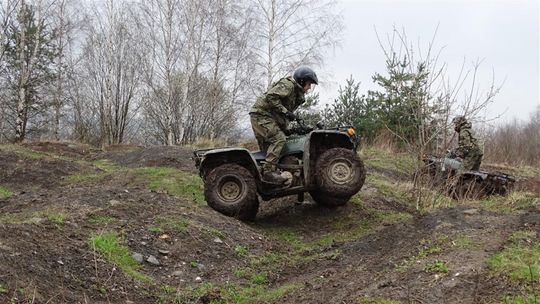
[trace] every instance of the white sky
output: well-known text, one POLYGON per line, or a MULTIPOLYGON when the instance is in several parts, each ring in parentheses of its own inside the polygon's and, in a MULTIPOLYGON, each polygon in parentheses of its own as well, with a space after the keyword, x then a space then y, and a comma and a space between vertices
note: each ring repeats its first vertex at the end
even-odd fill
POLYGON ((479 73, 480 87, 483 91, 488 89, 494 72, 496 85, 504 81, 502 89, 488 110, 487 116, 491 117, 502 114, 500 121, 507 121, 516 118, 526 120, 540 103, 539 98, 539 0, 415 0, 340 0, 339 7, 343 13, 345 28, 342 45, 326 62, 325 71, 321 71, 320 85, 317 89, 320 95, 322 103, 328 103, 337 97, 339 85, 343 86, 349 77, 361 82, 360 89, 362 93, 377 88, 371 79, 375 72, 385 73, 385 64, 383 54, 376 37, 375 28, 381 37, 391 33, 394 26, 399 29, 404 29, 409 40, 415 43, 419 41, 423 50, 427 50, 427 44, 431 41, 438 24, 439 28, 435 40, 435 51, 443 47, 440 59, 449 65, 448 74, 452 79, 457 77, 465 57, 468 69, 476 59, 483 60, 479 73))

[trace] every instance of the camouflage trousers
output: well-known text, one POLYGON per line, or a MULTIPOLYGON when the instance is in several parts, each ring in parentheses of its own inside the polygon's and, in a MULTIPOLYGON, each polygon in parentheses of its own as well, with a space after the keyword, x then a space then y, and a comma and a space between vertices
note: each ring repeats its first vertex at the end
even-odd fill
POLYGON ((278 160, 286 140, 286 136, 285 135, 273 118, 254 113, 250 114, 251 125, 258 143, 260 150, 266 152, 266 163, 263 167, 263 172, 275 171, 278 160))
POLYGON ((472 150, 464 157, 462 162, 461 164, 460 171, 470 171, 479 170, 483 155, 481 151, 476 151, 472 150))

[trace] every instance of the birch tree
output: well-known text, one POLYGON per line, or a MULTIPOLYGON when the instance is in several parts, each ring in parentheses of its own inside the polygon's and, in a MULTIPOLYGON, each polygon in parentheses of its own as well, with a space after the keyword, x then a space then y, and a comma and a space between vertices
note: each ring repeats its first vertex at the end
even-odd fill
POLYGON ((339 35, 343 25, 338 15, 333 12, 335 2, 324 0, 307 0, 303 1, 293 0, 251 0, 258 17, 259 23, 255 30, 259 40, 253 47, 253 51, 257 54, 257 65, 259 72, 259 78, 265 82, 258 90, 264 90, 280 77, 289 73, 300 64, 313 65, 322 65, 325 52, 339 44, 339 35))
MULTIPOLYGON (((5 71, 5 64, 4 59, 5 51, 8 40, 8 27, 11 23, 11 21, 16 12, 16 9, 18 4, 18 0, 7 0, 1 2, 0 11, 0 28, 1 26, 0 35, 0 87, 5 88, 7 85, 2 77, 5 71)), ((8 131, 6 129, 7 111, 7 98, 8 98, 6 90, 0 90, 0 143, 6 140, 6 135, 4 134, 8 131)))
POLYGON ((90 28, 85 45, 85 58, 84 62, 85 72, 88 76, 90 89, 94 99, 98 101, 97 106, 99 118, 101 145, 119 144, 123 142, 136 109, 137 92, 141 79, 139 68, 142 58, 142 51, 132 46, 139 44, 138 37, 132 31, 132 27, 129 23, 130 19, 126 13, 126 7, 121 3, 108 0, 102 14, 96 10, 97 21, 95 26, 90 28))
POLYGON ((15 131, 14 142, 21 142, 26 138, 28 122, 30 118, 44 111, 46 105, 41 91, 48 84, 52 76, 51 68, 55 55, 52 40, 54 29, 50 28, 46 20, 50 5, 41 1, 36 1, 35 5, 29 4, 22 0, 17 5, 17 18, 12 20, 8 27, 8 40, 5 51, 8 84, 13 92, 14 104, 14 127, 15 131))

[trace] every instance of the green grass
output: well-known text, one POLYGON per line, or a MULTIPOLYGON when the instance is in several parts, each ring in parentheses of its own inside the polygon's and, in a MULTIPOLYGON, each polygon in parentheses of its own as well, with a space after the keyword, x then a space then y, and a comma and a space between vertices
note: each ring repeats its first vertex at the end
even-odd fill
POLYGON ((6 188, 0 186, 0 199, 8 199, 13 196, 13 192, 12 192, 6 188))
POLYGON ((491 196, 483 200, 475 201, 471 203, 479 206, 488 210, 504 214, 511 213, 517 210, 523 210, 535 205, 540 204, 540 198, 537 194, 529 192, 521 192, 517 191, 513 192, 506 196, 491 196))
POLYGON ((472 239, 468 236, 464 234, 461 234, 456 236, 456 237, 451 243, 452 246, 457 248, 460 249, 473 249, 478 248, 478 245, 474 243, 472 239))
POLYGON ((230 284, 216 285, 210 283, 206 283, 196 287, 178 289, 174 295, 169 291, 169 297, 163 302, 168 303, 176 303, 191 304, 200 303, 200 298, 211 295, 215 298, 209 302, 215 304, 225 304, 232 303, 239 304, 262 303, 269 303, 278 302, 283 296, 296 290, 301 289, 304 285, 300 283, 294 283, 283 285, 277 288, 267 288, 263 285, 254 285, 243 287, 230 284))
POLYGON ((386 299, 380 298, 372 298, 366 297, 368 298, 361 298, 357 299, 357 304, 400 304, 401 302, 393 300, 386 299))
POLYGON ((518 281, 540 282, 540 243, 532 241, 536 234, 534 231, 516 231, 510 238, 512 244, 500 252, 489 258, 488 264, 492 270, 518 281))
POLYGON ((376 170, 391 171, 405 175, 411 174, 414 170, 415 165, 415 161, 413 157, 409 154, 402 153, 398 154, 386 151, 372 147, 368 147, 361 150, 361 156, 367 166, 375 168, 376 170))
POLYGON ((187 219, 183 219, 174 217, 157 217, 155 220, 156 227, 150 227, 149 230, 156 233, 161 233, 165 231, 176 232, 183 233, 187 231, 189 226, 192 225, 191 221, 187 219))
POLYGON ((374 172, 366 176, 366 183, 370 186, 376 189, 381 195, 388 199, 394 199, 409 206, 414 206, 414 200, 409 190, 406 183, 399 183, 384 175, 376 172, 374 172))
POLYGON ((247 247, 240 245, 236 245, 234 249, 235 254, 240 257, 246 257, 249 253, 249 251, 247 247))
POLYGON ((44 209, 36 211, 24 211, 16 213, 9 213, 0 215, 0 224, 12 224, 16 225, 31 224, 39 224, 47 220, 47 221, 56 225, 61 225, 65 224, 66 220, 68 219, 68 215, 63 211, 54 210, 49 208, 44 209))
POLYGON ((47 153, 35 151, 24 147, 19 145, 12 144, 9 144, 5 145, 0 145, 0 151, 15 153, 17 155, 22 158, 34 160, 42 159, 49 156, 47 153))
POLYGON ((536 304, 540 303, 540 293, 539 293, 535 295, 521 296, 505 296, 502 301, 501 303, 508 304, 536 304))
POLYGON ((148 186, 151 190, 159 192, 165 192, 177 196, 193 200, 198 204, 202 205, 206 204, 203 193, 203 184, 201 180, 197 175, 171 168, 157 167, 138 168, 136 171, 144 177, 148 184, 148 186))
POLYGON ((68 217, 65 213, 59 212, 48 212, 46 215, 46 216, 49 221, 50 222, 57 225, 64 225, 68 217))
POLYGON ((148 282, 152 280, 137 270, 141 267, 132 257, 128 247, 124 245, 119 236, 113 232, 105 232, 105 233, 94 235, 89 239, 89 244, 92 249, 98 252, 108 261, 114 264, 127 274, 139 281, 148 282))
POLYGON ((438 260, 426 264, 424 268, 424 271, 432 273, 448 273, 449 271, 448 267, 444 261, 438 261, 438 260))
POLYGON ((254 284, 259 285, 263 285, 267 283, 268 283, 268 279, 267 274, 263 272, 264 273, 258 273, 253 275, 251 281, 254 284))
POLYGON ((83 173, 71 175, 66 178, 63 182, 63 184, 70 185, 93 185, 103 181, 105 179, 115 173, 122 171, 127 171, 127 170, 111 163, 110 161, 106 160, 98 160, 91 163, 91 166, 99 170, 99 172, 83 173))
POLYGON ((524 242, 532 242, 532 240, 536 237, 537 233, 534 231, 527 230, 525 231, 516 231, 511 235, 510 240, 512 243, 517 244, 521 244, 524 242))

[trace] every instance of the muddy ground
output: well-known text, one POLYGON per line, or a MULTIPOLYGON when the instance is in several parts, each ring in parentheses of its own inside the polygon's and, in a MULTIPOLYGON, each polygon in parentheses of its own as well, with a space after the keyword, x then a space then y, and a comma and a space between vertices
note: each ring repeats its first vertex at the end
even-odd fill
POLYGON ((540 237, 539 179, 525 178, 520 186, 528 192, 529 202, 500 210, 465 201, 446 208, 436 208, 420 212, 406 202, 387 197, 369 178, 369 174, 378 170, 368 167, 368 181, 361 192, 344 207, 328 210, 308 200, 298 204, 293 197, 262 203, 256 222, 244 223, 217 213, 198 200, 202 187, 188 149, 173 147, 118 147, 104 151, 73 143, 31 143, 21 146, 0 146, 0 202, 0 303, 501 303, 506 298, 535 295, 540 289, 540 278, 520 281, 489 268, 488 259, 510 245, 512 236, 519 231, 528 231, 527 244, 538 244, 540 237), (118 234, 131 254, 136 253, 143 257, 136 269, 145 279, 136 278, 92 246, 91 237, 108 232, 118 234), (136 168, 172 168, 182 173, 173 183, 194 183, 194 187, 174 192, 151 182, 136 168))

